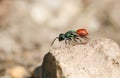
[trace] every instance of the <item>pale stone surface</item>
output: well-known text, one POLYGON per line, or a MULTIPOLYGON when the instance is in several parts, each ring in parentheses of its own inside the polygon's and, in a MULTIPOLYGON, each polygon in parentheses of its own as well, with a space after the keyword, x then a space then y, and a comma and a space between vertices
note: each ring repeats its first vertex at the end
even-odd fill
MULTIPOLYGON (((40 70, 39 75, 41 71, 42 73, 42 78, 120 78, 120 64, 119 66, 120 60, 120 51, 119 47, 114 41, 109 39, 102 38, 100 39, 96 39, 92 40, 88 43, 85 45, 79 45, 67 47, 56 48, 52 49, 49 53, 45 55, 42 66, 42 68, 39 67, 40 70)), ((39 70, 38 70, 34 72, 37 73, 38 73, 39 70)), ((34 78, 40 78, 40 76, 36 77, 34 78)))

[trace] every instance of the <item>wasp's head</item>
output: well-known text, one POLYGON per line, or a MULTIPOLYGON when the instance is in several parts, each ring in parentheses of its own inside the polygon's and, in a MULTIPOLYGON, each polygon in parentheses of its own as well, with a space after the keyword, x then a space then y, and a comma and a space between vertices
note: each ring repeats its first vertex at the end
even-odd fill
POLYGON ((66 36, 65 38, 65 34, 61 34, 63 33, 60 34, 58 39, 60 40, 58 41, 61 41, 65 40, 66 36))

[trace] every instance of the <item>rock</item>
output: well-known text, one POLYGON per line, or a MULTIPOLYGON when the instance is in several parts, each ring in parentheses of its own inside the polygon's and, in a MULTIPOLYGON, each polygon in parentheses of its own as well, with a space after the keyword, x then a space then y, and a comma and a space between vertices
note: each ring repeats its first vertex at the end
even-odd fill
POLYGON ((42 66, 38 67, 35 71, 34 74, 39 74, 33 77, 34 78, 120 78, 120 51, 119 47, 114 41, 109 39, 101 38, 102 39, 98 39, 92 40, 88 43, 85 45, 79 45, 67 47, 55 48, 50 51, 50 52, 45 55, 43 61, 42 66))
POLYGON ((13 78, 21 78, 28 77, 29 76, 28 72, 24 67, 20 66, 18 66, 11 68, 7 69, 7 73, 13 78))
POLYGON ((31 78, 42 78, 42 67, 40 67, 42 66, 38 67, 35 69, 33 74, 31 78))

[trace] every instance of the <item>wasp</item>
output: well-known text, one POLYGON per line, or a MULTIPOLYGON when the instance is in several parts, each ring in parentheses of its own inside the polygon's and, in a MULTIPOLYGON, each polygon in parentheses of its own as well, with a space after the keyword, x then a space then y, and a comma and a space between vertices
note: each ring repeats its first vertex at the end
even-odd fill
POLYGON ((87 41, 90 39, 86 36, 88 36, 88 31, 85 29, 79 29, 75 31, 73 30, 68 31, 65 33, 58 34, 60 35, 54 39, 51 44, 51 46, 52 46, 57 38, 59 41, 60 42, 64 40, 65 40, 65 44, 67 44, 67 40, 70 45, 70 41, 73 39, 75 42, 79 42, 77 40, 78 38, 80 42, 83 43, 85 43, 79 38, 85 39, 87 41))

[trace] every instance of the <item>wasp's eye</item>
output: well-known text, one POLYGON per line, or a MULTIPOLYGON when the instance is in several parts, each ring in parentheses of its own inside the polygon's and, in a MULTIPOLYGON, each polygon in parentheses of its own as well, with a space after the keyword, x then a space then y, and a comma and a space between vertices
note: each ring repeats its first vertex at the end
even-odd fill
POLYGON ((64 34, 60 34, 59 37, 59 41, 61 41, 65 39, 65 35, 64 34))

